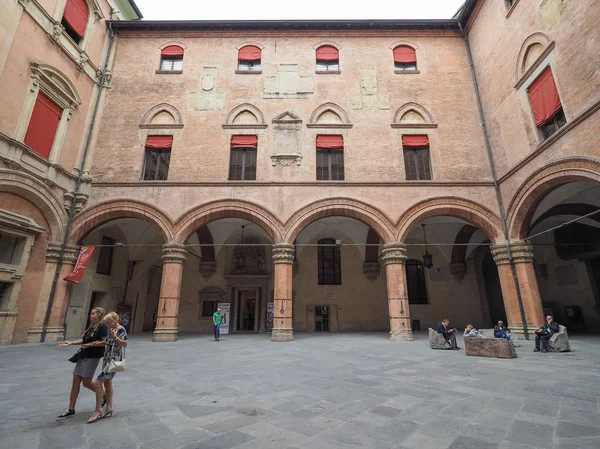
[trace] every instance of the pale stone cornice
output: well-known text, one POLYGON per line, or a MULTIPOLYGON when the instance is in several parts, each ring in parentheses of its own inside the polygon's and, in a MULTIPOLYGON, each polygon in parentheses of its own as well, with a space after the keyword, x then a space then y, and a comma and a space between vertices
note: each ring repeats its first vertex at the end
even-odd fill
POLYGON ((142 188, 159 186, 164 187, 226 187, 237 186, 260 187, 277 187, 300 186, 312 187, 319 186, 354 187, 413 187, 417 188, 430 187, 493 187, 493 182, 477 181, 423 181, 371 182, 331 181, 308 181, 304 182, 266 181, 217 181, 213 182, 183 181, 170 181, 136 181, 94 182, 93 186, 99 188, 136 187, 142 188))

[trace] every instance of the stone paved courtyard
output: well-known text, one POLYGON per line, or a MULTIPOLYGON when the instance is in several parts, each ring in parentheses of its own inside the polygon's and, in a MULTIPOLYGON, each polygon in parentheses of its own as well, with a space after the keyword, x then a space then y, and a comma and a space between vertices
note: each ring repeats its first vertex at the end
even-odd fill
POLYGON ((600 449, 600 339, 596 337, 571 338, 572 354, 533 354, 531 341, 518 348, 519 359, 505 360, 466 357, 464 351, 433 351, 428 348, 425 333, 418 334, 415 342, 390 342, 385 334, 367 334, 298 334, 294 343, 271 343, 266 335, 225 335, 218 344, 208 336, 184 336, 176 343, 151 343, 149 335, 131 337, 128 353, 129 371, 116 375, 115 417, 85 425, 93 409, 93 393, 82 388, 75 417, 57 423, 54 417, 67 408, 73 365, 66 361, 75 350, 48 345, 19 345, 0 348, 0 448, 69 449, 89 448, 282 449, 376 448, 419 449, 600 449))

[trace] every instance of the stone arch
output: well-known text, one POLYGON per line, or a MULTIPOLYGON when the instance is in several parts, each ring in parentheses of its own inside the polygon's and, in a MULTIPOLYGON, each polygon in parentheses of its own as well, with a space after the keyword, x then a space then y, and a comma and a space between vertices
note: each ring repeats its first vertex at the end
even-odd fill
POLYGON ((167 103, 162 103, 153 107, 148 111, 144 115, 139 126, 141 128, 161 128, 165 129, 172 128, 180 128, 184 127, 181 115, 177 108, 167 103), (166 117, 165 113, 172 118, 168 121, 164 120, 156 120, 162 115, 166 117))
POLYGON ((328 102, 321 105, 315 109, 311 115, 307 124, 307 127, 312 128, 351 128, 352 126, 348 115, 345 110, 335 103, 328 102))
POLYGON ((196 206, 185 213, 175 220, 174 242, 184 244, 190 237, 195 232, 200 228, 210 222, 221 219, 230 218, 239 218, 244 219, 261 227, 269 236, 274 243, 280 242, 282 233, 281 230, 283 226, 279 220, 273 213, 261 206, 252 202, 229 199, 218 200, 196 206))
POLYGON ((343 47, 336 42, 327 40, 325 41, 321 41, 315 44, 314 44, 312 48, 316 51, 319 48, 325 46, 330 46, 335 48, 339 50, 343 47))
POLYGON ((416 103, 408 102, 397 109, 394 115, 392 126, 397 125, 394 127, 438 127, 431 113, 424 107, 416 103))
POLYGON ((225 125, 222 126, 225 128, 266 128, 267 126, 263 113, 255 106, 249 103, 244 103, 235 107, 228 113, 225 125))
POLYGON ((531 220, 535 211, 545 196, 555 188, 567 183, 578 181, 586 181, 600 183, 600 160, 582 157, 575 157, 556 161, 536 171, 525 180, 515 193, 507 209, 507 220, 509 224, 509 238, 514 239, 521 239, 526 238, 531 220))
POLYGON ((302 230, 310 224, 322 218, 334 216, 342 216, 356 219, 366 224, 375 230, 384 243, 390 243, 394 241, 394 228, 390 219, 382 212, 376 208, 360 201, 348 198, 328 198, 328 199, 316 201, 305 206, 293 214, 287 221, 285 225, 285 229, 284 242, 294 242, 302 230))
POLYGON ((262 50, 264 50, 265 46, 260 43, 256 41, 245 41, 240 43, 235 47, 238 51, 239 50, 244 47, 249 46, 253 46, 257 47, 262 50))
POLYGON ((136 218, 154 224, 164 237, 166 243, 172 241, 173 231, 173 225, 171 220, 166 213, 152 205, 144 202, 125 199, 117 199, 100 203, 82 211, 75 217, 69 239, 69 243, 76 244, 88 234, 96 228, 101 225, 112 220, 123 218, 136 218))
POLYGON ((0 192, 12 193, 26 199, 40 210, 46 219, 50 227, 48 237, 48 241, 61 241, 64 235, 67 216, 64 205, 56 195, 44 184, 32 176, 23 172, 14 170, 0 169, 0 192))
POLYGON ((66 75, 59 70, 47 64, 43 64, 31 63, 30 69, 32 73, 32 77, 37 79, 40 83, 41 90, 60 106, 65 109, 68 108, 73 109, 81 103, 81 98, 74 85, 66 75))
POLYGON ((411 41, 405 40, 399 40, 394 42, 388 47, 392 50, 400 46, 407 46, 413 48, 414 50, 418 50, 418 48, 419 48, 417 44, 411 41))
POLYGON ((526 38, 522 45, 517 58, 517 65, 515 74, 517 82, 517 84, 521 84, 524 79, 532 72, 554 47, 554 42, 545 34, 541 32, 536 32, 526 38))
POLYGON ((180 47, 184 50, 188 49, 187 48, 187 46, 180 41, 177 41, 174 40, 163 43, 157 48, 162 51, 165 48, 171 46, 176 46, 180 47))
POLYGON ((500 243, 504 242, 501 222, 499 218, 495 213, 483 206, 475 202, 463 198, 453 197, 438 197, 419 202, 411 207, 402 215, 398 221, 397 230, 397 240, 404 243, 408 234, 416 224, 430 217, 447 215, 463 219, 478 228, 493 242, 500 243))

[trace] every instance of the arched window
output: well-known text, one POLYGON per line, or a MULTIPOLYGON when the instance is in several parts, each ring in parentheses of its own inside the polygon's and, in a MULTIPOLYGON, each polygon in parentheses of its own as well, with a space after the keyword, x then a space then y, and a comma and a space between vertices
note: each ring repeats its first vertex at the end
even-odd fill
POLYGON ((334 239, 326 238, 318 241, 318 285, 341 285, 341 259, 340 248, 334 239))
POLYGON ((261 49, 255 46, 251 45, 247 45, 239 49, 238 54, 238 71, 243 72, 255 72, 261 70, 261 49))
POLYGON ((396 72, 415 71, 417 70, 417 62, 416 53, 415 49, 409 46, 405 45, 401 45, 396 47, 393 51, 394 61, 394 67, 396 72))
POLYGON ((339 54, 338 49, 332 46, 328 45, 320 46, 316 51, 316 72, 339 72, 339 54))
POLYGON ((68 35, 78 44, 84 36, 89 14, 88 8, 85 0, 67 0, 61 23, 68 35))
POLYGON ((170 45, 161 50, 161 58, 160 71, 182 71, 183 67, 183 63, 184 49, 179 46, 175 45, 170 45))
POLYGON ((415 259, 406 259, 406 273, 409 304, 428 304, 424 267, 423 262, 415 259))

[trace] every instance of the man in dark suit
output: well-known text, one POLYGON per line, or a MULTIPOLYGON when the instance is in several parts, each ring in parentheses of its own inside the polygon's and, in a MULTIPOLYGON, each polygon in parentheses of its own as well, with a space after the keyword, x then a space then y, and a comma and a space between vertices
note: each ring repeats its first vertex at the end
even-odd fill
POLYGON ((456 350, 461 349, 457 345, 455 332, 456 333, 458 329, 449 329, 449 319, 444 319, 441 323, 437 325, 437 332, 443 335, 447 343, 450 345, 451 349, 456 350))
POLYGON ((534 352, 540 352, 540 340, 542 344, 542 348, 541 352, 544 353, 548 352, 548 341, 554 333, 558 333, 560 329, 558 323, 554 321, 552 316, 548 315, 546 318, 546 323, 539 328, 535 333, 535 347, 534 352))

